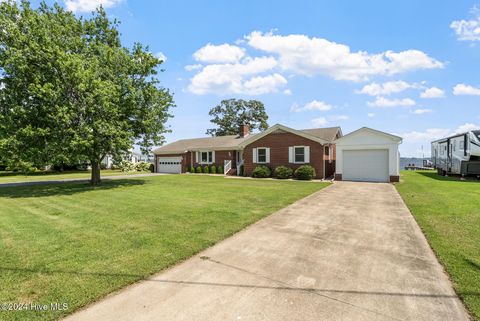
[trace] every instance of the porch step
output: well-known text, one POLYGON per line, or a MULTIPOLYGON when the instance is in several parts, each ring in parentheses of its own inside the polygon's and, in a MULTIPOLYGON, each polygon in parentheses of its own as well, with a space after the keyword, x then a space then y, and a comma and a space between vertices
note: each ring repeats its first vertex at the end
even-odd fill
POLYGON ((226 175, 231 176, 235 176, 237 171, 237 170, 232 168, 232 169, 229 170, 226 174, 226 175))

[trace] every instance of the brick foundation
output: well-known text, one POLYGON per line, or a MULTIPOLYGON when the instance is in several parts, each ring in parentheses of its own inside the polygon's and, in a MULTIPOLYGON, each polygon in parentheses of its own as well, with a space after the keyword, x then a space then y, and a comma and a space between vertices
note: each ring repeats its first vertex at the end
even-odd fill
POLYGON ((390 182, 399 182, 399 176, 390 176, 390 182))

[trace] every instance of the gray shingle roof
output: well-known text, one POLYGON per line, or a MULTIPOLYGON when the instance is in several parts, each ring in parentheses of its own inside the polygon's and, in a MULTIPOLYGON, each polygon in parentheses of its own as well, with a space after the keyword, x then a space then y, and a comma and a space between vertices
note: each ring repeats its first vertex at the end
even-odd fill
MULTIPOLYGON (((237 149, 242 142, 255 136, 257 134, 251 134, 246 137, 241 137, 237 135, 233 135, 210 137, 199 138, 178 140, 178 141, 168 144, 158 148, 153 151, 154 154, 180 154, 187 151, 204 149, 213 150, 228 150, 237 149)), ((310 135, 329 141, 333 141, 340 130, 340 127, 333 127, 329 128, 320 128, 301 130, 310 135)))
POLYGON ((306 129, 300 130, 306 133, 328 141, 332 141, 336 139, 337 138, 336 136, 339 131, 341 136, 341 131, 340 127, 330 127, 328 128, 320 128, 306 129))

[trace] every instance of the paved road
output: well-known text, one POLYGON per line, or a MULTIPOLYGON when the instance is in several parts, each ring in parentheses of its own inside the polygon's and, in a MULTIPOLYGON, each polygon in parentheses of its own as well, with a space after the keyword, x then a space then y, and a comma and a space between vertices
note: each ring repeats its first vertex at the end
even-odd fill
MULTIPOLYGON (((28 181, 22 182, 4 183, 0 183, 0 188, 5 187, 25 186, 40 185, 57 184, 61 183, 82 182, 88 182, 91 180, 88 178, 74 178, 72 179, 64 179, 50 180, 28 181)), ((142 177, 162 175, 168 175, 161 173, 144 173, 142 174, 116 175, 117 176, 104 176, 101 178, 103 181, 108 180, 122 179, 131 178, 142 177)))
POLYGON ((89 320, 115 321, 128 320, 183 320, 187 321, 266 320, 278 321, 311 320, 373 321, 378 320, 453 320, 458 321, 469 320, 467 313, 455 294, 449 281, 435 257, 416 223, 393 186, 386 184, 339 182, 284 209, 196 256, 150 279, 131 286, 69 317, 68 321, 89 320))

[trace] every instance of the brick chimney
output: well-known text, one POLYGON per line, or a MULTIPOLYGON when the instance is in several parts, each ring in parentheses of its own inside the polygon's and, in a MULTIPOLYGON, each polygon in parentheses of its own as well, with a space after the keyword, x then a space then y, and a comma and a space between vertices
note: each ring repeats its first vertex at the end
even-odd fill
POLYGON ((239 131, 239 136, 241 137, 245 137, 249 135, 249 126, 246 124, 242 124, 241 126, 240 124, 239 131))

